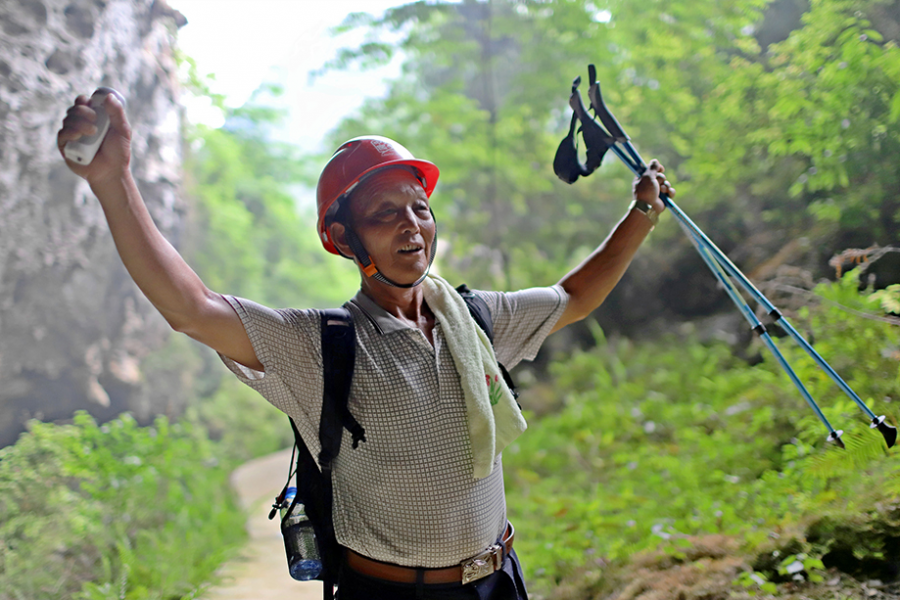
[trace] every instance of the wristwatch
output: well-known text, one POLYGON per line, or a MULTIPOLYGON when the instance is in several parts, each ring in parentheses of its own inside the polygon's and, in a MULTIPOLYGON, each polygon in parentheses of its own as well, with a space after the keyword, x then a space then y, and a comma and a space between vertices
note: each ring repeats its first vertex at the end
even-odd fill
POLYGON ((648 218, 651 223, 651 230, 657 225, 660 213, 653 208, 650 204, 639 200, 634 200, 628 210, 635 209, 644 214, 648 218))

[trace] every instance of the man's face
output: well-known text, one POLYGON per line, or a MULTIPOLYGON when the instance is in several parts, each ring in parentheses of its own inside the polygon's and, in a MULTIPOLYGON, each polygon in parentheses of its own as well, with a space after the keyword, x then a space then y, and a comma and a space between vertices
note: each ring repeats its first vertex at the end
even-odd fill
POLYGON ((405 168, 389 168, 375 173, 364 181, 359 190, 351 196, 350 209, 351 225, 381 273, 393 281, 403 284, 414 283, 427 271, 431 257, 432 243, 436 234, 436 227, 430 211, 428 198, 418 179, 405 168))

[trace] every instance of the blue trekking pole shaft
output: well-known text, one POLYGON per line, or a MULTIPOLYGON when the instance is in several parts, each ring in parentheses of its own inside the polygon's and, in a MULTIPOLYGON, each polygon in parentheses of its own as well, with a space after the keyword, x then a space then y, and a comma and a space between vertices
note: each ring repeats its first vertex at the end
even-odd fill
MULTIPOLYGON (((678 221, 701 245, 709 250, 718 264, 722 266, 728 274, 736 279, 747 292, 766 309, 769 314, 781 316, 780 312, 746 277, 731 261, 680 208, 675 203, 671 198, 664 194, 660 194, 660 198, 678 221)), ((611 146, 612 151, 639 177, 643 176, 647 168, 642 159, 639 163, 632 162, 618 146, 611 146)), ((640 158, 629 141, 624 143, 629 148, 629 153, 640 158)))
MULTIPOLYGON (((879 419, 850 387, 778 310, 733 263, 672 200, 662 193, 660 197, 681 225, 686 228, 697 241, 712 254, 715 261, 749 293, 804 350, 814 361, 873 421, 879 419)), ((637 166, 614 145, 613 151, 640 177, 647 168, 642 162, 637 166)), ((630 147, 630 155, 639 157, 629 141, 624 143, 630 147)))
POLYGON ((687 216, 671 199, 663 197, 663 200, 680 222, 686 224, 701 244, 711 252, 716 262, 738 281, 742 288, 757 300, 775 320, 798 344, 814 361, 868 417, 874 421, 878 421, 879 417, 863 402, 855 392, 831 366, 793 326, 787 319, 752 283, 728 258, 687 216))
POLYGON ((800 380, 752 309, 744 300, 729 279, 728 276, 705 247, 703 247, 697 238, 685 230, 698 252, 717 279, 721 283, 727 294, 742 313, 754 332, 756 332, 816 415, 829 431, 828 440, 836 443, 842 449, 844 445, 840 438, 842 432, 834 429, 806 387, 800 380))
POLYGON ((880 419, 868 407, 850 387, 818 353, 794 328, 783 316, 780 316, 777 321, 780 326, 799 344, 816 363, 868 416, 874 421, 880 419))

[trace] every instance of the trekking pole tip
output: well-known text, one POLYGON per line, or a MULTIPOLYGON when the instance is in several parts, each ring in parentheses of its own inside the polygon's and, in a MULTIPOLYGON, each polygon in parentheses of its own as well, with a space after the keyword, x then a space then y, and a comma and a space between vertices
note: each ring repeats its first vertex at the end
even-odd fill
POLYGON ((885 423, 885 416, 883 415, 872 420, 870 427, 878 430, 883 436, 889 449, 895 445, 897 437, 897 428, 885 423))
POLYGON ((827 441, 835 443, 840 449, 845 449, 845 446, 841 439, 843 432, 842 430, 832 430, 827 439, 827 441))

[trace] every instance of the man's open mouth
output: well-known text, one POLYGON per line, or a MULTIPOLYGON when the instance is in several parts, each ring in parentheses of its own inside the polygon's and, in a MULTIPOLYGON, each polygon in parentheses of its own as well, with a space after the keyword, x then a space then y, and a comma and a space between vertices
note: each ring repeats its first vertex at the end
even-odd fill
POLYGON ((407 244, 400 248, 399 251, 401 253, 414 253, 422 250, 423 248, 422 246, 414 244, 407 244))

